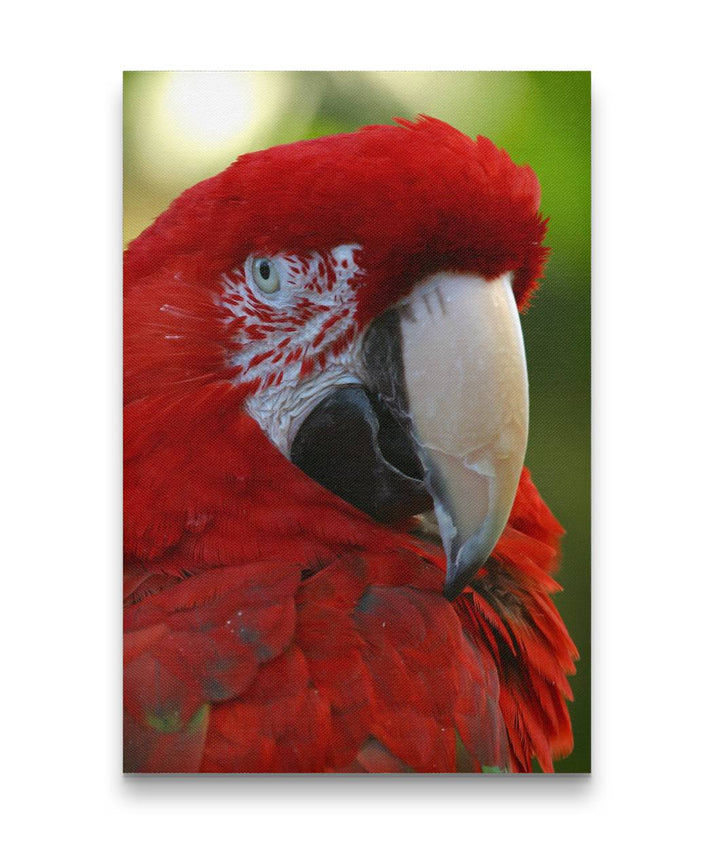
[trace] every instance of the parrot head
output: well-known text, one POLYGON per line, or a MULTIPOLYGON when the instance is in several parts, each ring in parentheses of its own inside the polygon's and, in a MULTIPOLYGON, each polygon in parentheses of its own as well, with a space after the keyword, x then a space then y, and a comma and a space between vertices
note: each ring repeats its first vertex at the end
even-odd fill
POLYGON ((438 120, 422 117, 417 122, 364 128, 356 133, 300 142, 242 156, 225 171, 185 192, 133 245, 126 257, 126 402, 157 393, 177 397, 220 383, 238 390, 240 403, 284 456, 322 486, 384 524, 434 512, 447 561, 446 595, 456 596, 487 559, 508 520, 522 468, 528 431, 528 390, 519 312, 527 303, 543 268, 545 224, 538 213, 539 185, 530 167, 518 167, 486 138, 474 140, 438 120))

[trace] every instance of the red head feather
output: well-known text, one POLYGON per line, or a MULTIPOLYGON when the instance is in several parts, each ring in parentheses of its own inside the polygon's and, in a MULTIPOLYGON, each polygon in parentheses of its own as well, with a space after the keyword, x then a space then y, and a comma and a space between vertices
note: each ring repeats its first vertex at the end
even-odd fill
POLYGON ((439 120, 423 117, 414 123, 402 120, 395 126, 371 126, 354 133, 295 143, 241 156, 226 170, 186 191, 129 248, 126 255, 126 400, 151 392, 154 384, 193 383, 193 379, 229 377, 226 349, 228 344, 227 314, 218 308, 222 276, 253 254, 326 252, 339 245, 360 245, 357 261, 365 276, 357 298, 356 320, 360 329, 424 276, 439 270, 474 271, 488 278, 513 270, 515 295, 521 309, 526 305, 542 271, 546 250, 542 245, 546 225, 538 213, 540 189, 531 167, 518 167, 486 137, 474 140, 439 120), (183 349, 182 373, 177 355, 183 349), (142 282, 142 297, 135 293, 142 282))

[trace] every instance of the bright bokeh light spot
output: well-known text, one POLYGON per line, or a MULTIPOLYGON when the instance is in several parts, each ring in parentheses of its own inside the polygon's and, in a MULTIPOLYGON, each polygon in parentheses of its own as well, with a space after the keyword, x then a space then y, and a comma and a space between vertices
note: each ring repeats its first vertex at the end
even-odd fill
POLYGON ((211 73, 184 72, 171 74, 167 82, 162 104, 169 125, 174 125, 178 133, 200 144, 221 145, 242 135, 252 123, 257 106, 255 100, 255 90, 250 75, 239 73, 211 73))
POLYGON ((127 155, 142 175, 143 193, 169 199, 187 187, 222 170, 238 156, 258 146, 262 148, 263 135, 284 108, 290 87, 287 76, 279 73, 227 72, 153 72, 139 75, 126 108, 134 130, 126 140, 127 155))

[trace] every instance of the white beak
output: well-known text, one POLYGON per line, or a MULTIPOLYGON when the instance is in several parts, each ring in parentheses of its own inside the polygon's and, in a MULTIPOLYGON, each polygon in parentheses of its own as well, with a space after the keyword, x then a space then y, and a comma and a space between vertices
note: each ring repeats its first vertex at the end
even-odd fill
POLYGON ((454 598, 483 566, 507 523, 515 496, 526 451, 528 431, 528 384, 521 325, 512 289, 511 273, 489 281, 477 275, 446 272, 433 275, 420 283, 398 307, 407 415, 416 448, 425 470, 425 483, 432 497, 447 560, 446 595, 454 598))

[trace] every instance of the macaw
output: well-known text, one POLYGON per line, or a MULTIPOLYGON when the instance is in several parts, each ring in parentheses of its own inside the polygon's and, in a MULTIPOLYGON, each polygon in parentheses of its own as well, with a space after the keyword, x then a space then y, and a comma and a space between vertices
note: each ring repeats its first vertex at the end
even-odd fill
POLYGON ((242 155, 223 172, 187 190, 126 250, 124 262, 124 763, 131 772, 369 772, 532 771, 534 758, 544 772, 572 750, 568 680, 577 652, 552 601, 562 528, 541 498, 523 464, 528 431, 528 390, 520 318, 541 276, 546 253, 537 177, 483 137, 472 139, 439 120, 422 117, 242 155))

